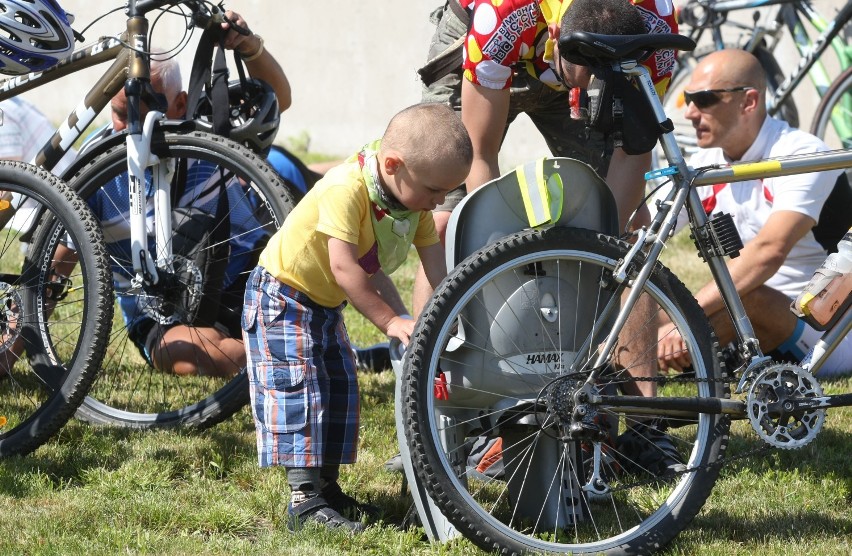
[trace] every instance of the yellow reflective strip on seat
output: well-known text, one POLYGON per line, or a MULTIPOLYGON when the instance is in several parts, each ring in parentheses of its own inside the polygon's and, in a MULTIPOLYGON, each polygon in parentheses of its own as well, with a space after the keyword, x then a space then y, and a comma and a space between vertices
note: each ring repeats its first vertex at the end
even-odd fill
POLYGON ((517 168, 516 171, 528 222, 533 228, 550 222, 551 218, 547 187, 543 174, 543 164, 544 158, 517 168))
POLYGON ((562 178, 559 173, 555 173, 547 178, 546 183, 549 198, 550 218, 552 224, 558 221, 561 217, 563 205, 564 188, 562 178))
POLYGON ((798 301, 798 308, 802 314, 809 317, 811 313, 808 304, 816 297, 812 294, 807 292, 803 292, 802 296, 798 301))

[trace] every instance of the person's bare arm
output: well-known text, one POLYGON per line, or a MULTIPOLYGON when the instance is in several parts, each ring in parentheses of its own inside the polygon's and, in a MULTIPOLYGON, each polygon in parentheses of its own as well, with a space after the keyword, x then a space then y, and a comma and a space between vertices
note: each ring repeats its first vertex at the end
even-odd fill
MULTIPOLYGON (((622 231, 631 213, 638 208, 644 196, 645 186, 644 174, 650 169, 651 161, 651 153, 636 155, 629 155, 619 148, 614 150, 607 173, 606 181, 613 194, 618 211, 619 230, 622 231)), ((647 208, 641 207, 635 223, 640 225, 650 222, 650 214, 647 208)))
POLYGON ((467 191, 471 192, 485 183, 499 176, 498 156, 509 111, 510 93, 508 89, 496 90, 476 85, 465 79, 463 79, 461 89, 462 108, 461 116, 472 142, 474 157, 470 172, 465 183, 467 191))
MULTIPOLYGON (((279 111, 283 112, 290 107, 292 101, 290 84, 281 66, 263 45, 260 36, 253 33, 249 35, 243 35, 232 29, 229 23, 222 23, 222 28, 228 31, 224 42, 225 48, 235 50, 250 60, 244 60, 246 68, 252 77, 263 80, 270 85, 276 94, 279 106, 279 111), (259 52, 259 56, 251 58, 259 52)), ((250 28, 239 13, 227 10, 226 17, 244 29, 250 28)))
POLYGON ((370 277, 370 281, 373 287, 387 304, 394 310, 397 315, 405 315, 409 314, 407 309, 398 291, 390 277, 384 271, 380 270, 370 277))
MULTIPOLYGON (((802 213, 791 211, 779 211, 771 214, 755 238, 748 242, 740 252, 740 256, 729 261, 728 267, 737 290, 741 297, 762 285, 777 272, 783 264, 793 247, 816 223, 812 218, 802 213)), ((709 317, 726 308, 715 283, 711 282, 704 286, 695 297, 709 317)))
POLYGON ((425 276, 425 282, 428 283, 428 288, 419 288, 415 290, 415 298, 413 302, 414 315, 419 315, 428 300, 428 297, 432 294, 439 283, 447 275, 444 246, 440 243, 418 248, 418 253, 421 262, 420 266, 425 276))
MULTIPOLYGON (((396 311, 387 303, 377 291, 369 276, 357 262, 357 245, 334 238, 329 238, 328 242, 330 265, 332 273, 338 284, 347 296, 352 305, 387 336, 398 339, 404 344, 408 345, 414 325, 414 321, 397 315, 396 311)), ((394 287, 391 282, 387 286, 394 287)))
MULTIPOLYGON (((779 211, 771 214, 756 237, 747 243, 740 252, 740 256, 728 261, 727 265, 738 293, 742 297, 762 285, 777 272, 786 259, 791 249, 816 223, 810 216, 793 211, 779 211)), ((661 324, 658 334, 658 360, 661 367, 670 366, 679 370, 691 362, 682 339, 672 328, 669 322, 661 324)), ((708 317, 712 318, 726 308, 715 282, 711 281, 696 294, 696 298, 708 317)))

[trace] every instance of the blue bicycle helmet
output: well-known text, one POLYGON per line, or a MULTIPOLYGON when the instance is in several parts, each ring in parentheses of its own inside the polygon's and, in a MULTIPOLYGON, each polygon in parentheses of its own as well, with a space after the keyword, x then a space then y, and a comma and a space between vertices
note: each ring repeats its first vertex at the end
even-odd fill
POLYGON ((45 70, 53 66, 66 56, 72 53, 74 45, 74 38, 69 15, 53 0, 0 0, 0 73, 18 75, 45 70))

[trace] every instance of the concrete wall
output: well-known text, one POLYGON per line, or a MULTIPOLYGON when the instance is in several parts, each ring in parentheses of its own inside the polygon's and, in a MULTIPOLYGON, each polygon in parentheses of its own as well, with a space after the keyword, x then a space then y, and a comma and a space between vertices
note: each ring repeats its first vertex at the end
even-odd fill
MULTIPOLYGON (((334 155, 347 155, 365 142, 380 135, 390 117, 398 110, 420 100, 420 84, 415 71, 424 61, 433 28, 428 19, 429 12, 442 1, 431 0, 336 2, 252 0, 226 0, 226 6, 242 14, 253 29, 264 37, 268 49, 276 55, 292 83, 294 104, 284 115, 278 140, 285 143, 289 138, 308 139, 311 151, 334 155)), ((94 68, 25 95, 57 122, 67 115, 94 81, 100 68, 94 68)), ((548 153, 544 143, 526 118, 519 118, 506 140, 501 161, 505 168, 548 153)), ((63 0, 63 6, 76 16, 75 28, 80 30, 109 7, 121 7, 120 1, 63 0)), ((177 45, 183 33, 182 19, 166 15, 157 26, 154 37, 160 47, 177 45)), ((119 11, 95 25, 86 35, 87 41, 121 31, 124 24, 123 12, 119 11)), ((813 94, 799 94, 797 99, 805 128, 813 94)), ((845 0, 817 0, 815 4, 824 14, 831 14, 845 0)), ((187 78, 191 64, 191 49, 180 56, 187 78)), ((786 59, 796 59, 790 50, 782 50, 786 59)))

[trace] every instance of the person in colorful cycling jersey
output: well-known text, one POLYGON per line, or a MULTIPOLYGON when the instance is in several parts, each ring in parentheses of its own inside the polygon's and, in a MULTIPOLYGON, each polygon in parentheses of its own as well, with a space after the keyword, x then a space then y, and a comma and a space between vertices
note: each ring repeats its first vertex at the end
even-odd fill
MULTIPOLYGON (((645 183, 644 174, 650 167, 651 153, 629 155, 620 148, 610 149, 603 133, 592 131, 588 136, 584 120, 572 118, 571 89, 588 87, 591 75, 588 68, 571 64, 559 57, 558 42, 560 36, 576 31, 615 35, 678 32, 672 0, 448 0, 443 8, 433 13, 437 26, 429 52, 430 61, 443 60, 456 44, 463 45, 458 68, 446 75, 434 74, 435 82, 425 84, 424 101, 447 103, 459 112, 473 143, 474 161, 464 186, 449 195, 446 202, 433 212, 439 234, 443 237, 451 212, 467 193, 500 176, 498 156, 507 128, 520 113, 526 113, 541 133, 554 156, 574 158, 590 164, 606 181, 615 198, 620 226, 624 227, 635 208, 640 207, 634 225, 649 222, 649 212, 642 204, 645 183)), ((641 436, 657 439, 654 468, 665 474, 682 466, 681 460, 664 431, 650 427, 641 436)), ((659 49, 642 62, 648 69, 660 96, 667 90, 675 60, 675 52, 659 49)), ((656 339, 652 327, 633 327, 635 321, 630 319, 628 336, 635 339, 623 352, 645 353, 656 339)), ((421 268, 414 285, 414 312, 418 313, 428 298, 421 268)), ((655 382, 626 382, 624 388, 628 394, 655 396, 655 382)), ((657 362, 648 358, 639 365, 631 365, 628 372, 636 377, 657 375, 657 362)))
MULTIPOLYGON (((843 207, 835 211, 838 199, 828 200, 836 188, 845 188, 848 200, 848 182, 842 170, 837 170, 716 185, 698 189, 708 216, 726 213, 731 215, 744 244, 739 257, 728 260, 728 267, 763 350, 779 361, 800 361, 819 340, 821 333, 795 317, 789 309, 791 301, 804 289, 812 275, 827 256, 826 247, 835 245, 850 224, 848 201, 838 201, 843 207), (828 225, 838 230, 832 239, 820 241, 818 227, 828 225), (842 219, 833 224, 831 218, 842 219)), ((765 107, 766 79, 759 62, 751 53, 731 48, 715 52, 702 59, 693 71, 691 81, 685 89, 686 116, 693 124, 700 149, 690 158, 690 165, 697 167, 824 151, 829 148, 817 137, 768 116, 765 107)), ((715 282, 709 282, 695 296, 709 318, 722 346, 735 339, 735 331, 715 282)), ((660 367, 681 370, 692 362, 681 338, 668 324, 660 326, 658 355, 660 367)), ((847 336, 820 370, 820 376, 852 372, 852 336, 847 336)), ((686 214, 680 214, 678 228, 686 224, 686 214)), ((662 199, 664 190, 654 196, 662 199)))
MULTIPOLYGON (((615 197, 621 226, 626 223, 631 212, 640 204, 644 191, 644 173, 650 166, 650 154, 628 155, 618 148, 608 157, 604 136, 593 132, 587 139, 584 121, 572 118, 569 97, 571 88, 587 86, 589 70, 559 60, 557 41, 561 33, 584 31, 608 34, 676 33, 677 25, 671 0, 508 0, 498 3, 487 0, 448 0, 444 7, 433 13, 437 26, 429 52, 430 61, 443 57, 463 40, 463 48, 458 67, 446 75, 436 75, 424 90, 423 101, 447 103, 459 112, 473 142, 475 154, 474 164, 464 186, 452 194, 433 214, 439 234, 443 238, 450 213, 466 194, 500 175, 498 153, 508 127, 520 113, 526 113, 543 136, 554 156, 570 157, 589 163, 608 183, 615 197)), ((645 62, 660 94, 667 89, 675 59, 673 50, 654 52, 645 62)), ((424 283, 420 274, 415 285, 415 310, 426 300, 419 288, 424 283)), ((647 210, 640 209, 640 218, 648 219, 647 210)))

